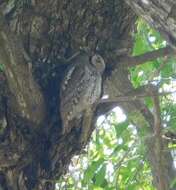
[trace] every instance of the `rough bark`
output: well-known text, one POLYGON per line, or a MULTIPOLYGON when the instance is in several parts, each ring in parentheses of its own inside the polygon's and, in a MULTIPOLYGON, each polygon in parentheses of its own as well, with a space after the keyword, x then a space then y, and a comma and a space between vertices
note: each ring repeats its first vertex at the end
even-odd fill
POLYGON ((44 100, 41 92, 39 87, 35 81, 30 70, 30 66, 32 63, 30 59, 26 53, 21 43, 22 43, 9 29, 3 18, 3 15, 0 15, 0 29, 1 27, 0 39, 1 47, 0 52, 0 56, 1 64, 5 66, 4 73, 5 73, 10 92, 12 97, 10 102, 12 111, 18 115, 35 123, 36 125, 41 123, 45 116, 45 109, 44 100))
MULTIPOLYGON (((107 68, 104 74, 104 93, 109 94, 113 98, 119 95, 124 95, 133 90, 133 87, 128 79, 127 64, 121 64, 121 60, 129 56, 133 42, 130 34, 133 29, 136 17, 131 9, 123 2, 119 0, 99 1, 89 0, 68 0, 16 1, 1 1, 0 3, 0 12, 2 13, 0 17, 0 59, 5 67, 4 73, 0 73, 0 119, 1 123, 0 138, 0 184, 2 189, 27 190, 35 189, 38 190, 50 190, 54 189, 54 181, 64 174, 66 170, 71 158, 74 154, 79 153, 88 141, 94 127, 95 121, 99 114, 106 112, 115 105, 110 103, 105 107, 102 105, 97 106, 91 125, 87 126, 82 126, 80 121, 74 121, 75 128, 67 135, 62 135, 62 124, 59 112, 59 95, 60 83, 67 65, 63 63, 78 51, 82 47, 88 47, 93 53, 97 49, 106 61, 107 68), (83 127, 87 127, 87 130, 82 130, 83 127), (86 135, 81 132, 86 131, 86 135)), ((135 101, 132 102, 118 104, 128 113, 132 112, 139 113, 144 122, 135 121, 138 126, 146 127, 152 134, 154 122, 153 116, 145 106, 142 101, 135 101)), ((150 165, 155 166, 156 156, 149 145, 149 157, 154 156, 150 165)), ((174 177, 168 172, 168 183, 174 177)), ((168 161, 167 171, 170 171, 171 162, 168 161)), ((154 167, 153 174, 157 179, 157 173, 154 167)), ((172 161, 168 151, 166 156, 172 161)), ((158 186, 156 180, 154 185, 158 186)))

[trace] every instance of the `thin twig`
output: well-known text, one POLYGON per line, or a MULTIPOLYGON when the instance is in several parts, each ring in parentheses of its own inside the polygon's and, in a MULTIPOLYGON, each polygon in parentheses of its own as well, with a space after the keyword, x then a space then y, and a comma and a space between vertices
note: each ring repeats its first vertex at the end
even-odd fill
POLYGON ((161 114, 159 102, 159 93, 157 92, 153 92, 153 96, 152 96, 154 104, 154 124, 155 134, 157 137, 161 137, 161 114))

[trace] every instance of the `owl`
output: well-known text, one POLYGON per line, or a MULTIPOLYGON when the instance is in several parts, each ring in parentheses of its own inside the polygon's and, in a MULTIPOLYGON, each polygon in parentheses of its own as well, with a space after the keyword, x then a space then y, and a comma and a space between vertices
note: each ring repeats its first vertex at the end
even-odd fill
POLYGON ((102 86, 102 75, 104 71, 105 67, 105 63, 103 59, 100 55, 96 54, 91 57, 86 53, 85 52, 81 52, 72 62, 67 72, 66 73, 61 85, 60 96, 60 110, 63 127, 63 134, 68 133, 72 130, 72 125, 70 125, 71 121, 77 118, 78 119, 80 118, 84 111, 89 110, 90 110, 93 105, 100 99, 102 86))

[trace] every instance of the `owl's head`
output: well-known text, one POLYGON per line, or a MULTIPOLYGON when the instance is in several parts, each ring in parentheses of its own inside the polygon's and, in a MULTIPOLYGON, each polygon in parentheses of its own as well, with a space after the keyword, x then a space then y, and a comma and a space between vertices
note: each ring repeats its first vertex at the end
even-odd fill
POLYGON ((94 55, 93 55, 91 59, 91 63, 97 70, 98 71, 102 74, 104 72, 105 68, 105 64, 104 60, 100 55, 96 54, 94 55))

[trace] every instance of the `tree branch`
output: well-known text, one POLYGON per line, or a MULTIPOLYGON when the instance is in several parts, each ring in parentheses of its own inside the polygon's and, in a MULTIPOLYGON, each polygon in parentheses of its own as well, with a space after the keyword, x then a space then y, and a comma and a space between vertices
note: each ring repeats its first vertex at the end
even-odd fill
POLYGON ((152 91, 151 92, 153 98, 154 106, 154 141, 155 150, 157 155, 158 155, 157 160, 158 158, 156 165, 157 165, 156 169, 157 167, 158 179, 158 186, 159 190, 164 190, 169 188, 169 184, 167 184, 167 180, 165 178, 165 172, 164 167, 163 167, 165 163, 163 158, 164 156, 164 147, 162 137, 162 131, 161 114, 159 102, 159 94, 157 89, 156 89, 152 91))
POLYGON ((146 91, 140 92, 137 90, 139 89, 135 90, 131 92, 128 92, 132 94, 128 96, 129 95, 125 96, 119 96, 109 99, 101 99, 99 103, 101 104, 105 103, 116 104, 120 102, 128 102, 137 100, 142 99, 147 97, 151 97, 164 96, 174 93, 175 93, 175 91, 169 92, 163 92, 156 94, 150 94, 152 93, 148 91, 148 92, 146 91))
POLYGON ((129 67, 138 66, 136 65, 144 64, 146 62, 154 60, 160 57, 175 55, 176 51, 172 48, 168 46, 167 47, 156 50, 149 52, 145 53, 141 55, 130 57, 124 57, 120 59, 120 62, 121 64, 126 66, 129 67))

